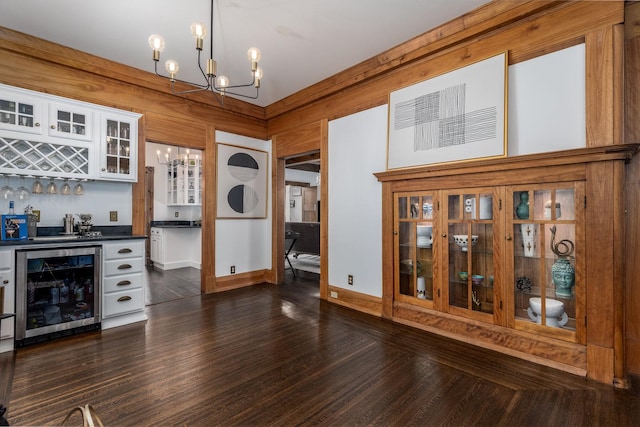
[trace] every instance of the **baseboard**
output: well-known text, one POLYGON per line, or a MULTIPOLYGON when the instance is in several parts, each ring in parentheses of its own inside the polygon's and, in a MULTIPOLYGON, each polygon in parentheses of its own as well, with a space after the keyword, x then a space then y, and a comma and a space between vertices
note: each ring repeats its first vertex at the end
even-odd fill
POLYGON ((154 262, 153 266, 161 270, 169 270, 181 268, 190 267, 198 269, 201 269, 201 263, 193 261, 177 261, 173 262, 163 263, 154 262))
POLYGON ((382 298, 377 297, 329 285, 328 288, 328 301, 347 307, 366 313, 379 317, 382 315, 382 298))
POLYGON ((268 280, 271 270, 259 270, 225 276, 215 277, 215 285, 212 292, 219 292, 253 285, 268 282, 268 280))

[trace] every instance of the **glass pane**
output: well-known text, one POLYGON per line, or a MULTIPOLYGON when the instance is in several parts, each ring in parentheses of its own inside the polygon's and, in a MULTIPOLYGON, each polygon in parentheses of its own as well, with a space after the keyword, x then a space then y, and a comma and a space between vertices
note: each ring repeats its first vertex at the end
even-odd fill
POLYGON ((33 117, 28 116, 24 116, 20 115, 19 118, 19 123, 17 123, 21 126, 30 127, 34 127, 33 117))
POLYGON ((417 259, 416 263, 417 289, 417 298, 424 299, 433 300, 433 262, 432 239, 432 223, 418 223, 417 228, 417 259))
POLYGON ((558 219, 567 220, 575 220, 575 200, 574 191, 571 187, 571 189, 557 189, 555 192, 556 201, 558 206, 558 213, 562 215, 557 217, 558 219))
POLYGON ((123 157, 129 157, 130 151, 130 143, 127 141, 120 140, 120 155, 123 157))
POLYGON ((76 134, 81 135, 85 135, 86 133, 85 127, 84 125, 76 124, 73 127, 73 133, 76 134))
POLYGON ((399 292, 404 295, 415 296, 415 287, 414 282, 416 262, 415 257, 415 252, 414 227, 412 222, 401 222, 399 225, 399 258, 400 262, 399 273, 399 292))
POLYGON ((7 100, 4 100, 0 99, 0 111, 16 112, 16 107, 15 102, 7 100))
POLYGON ((129 123, 120 123, 120 138, 127 139, 129 139, 130 135, 130 127, 129 123))
POLYGON ((530 199, 530 195, 529 191, 522 191, 513 193, 514 219, 527 219, 531 216, 529 200, 530 199))
POLYGON ((76 113, 74 114, 73 115, 73 122, 77 124, 85 124, 86 122, 85 116, 84 114, 80 114, 76 113))
POLYGON ((397 206, 398 213, 398 217, 401 219, 406 219, 408 214, 408 210, 407 197, 398 197, 398 208, 397 206))
POLYGON ((33 116, 34 114, 34 106, 29 104, 27 104, 19 103, 19 108, 18 112, 21 114, 33 116))
POLYGON ((431 196, 423 196, 422 199, 422 211, 423 219, 433 219, 433 197, 431 196))
POLYGON ((58 110, 57 115, 58 120, 70 122, 68 121, 71 121, 71 113, 69 112, 58 110))
POLYGON ((469 302, 469 290, 471 282, 471 275, 468 260, 468 238, 469 236, 467 224, 454 223, 448 225, 449 245, 449 304, 456 307, 468 308, 469 302))
POLYGON ((107 120, 107 136, 116 137, 118 136, 118 122, 116 121, 111 120, 107 120))
POLYGON ((59 132, 70 133, 70 131, 71 127, 69 123, 59 122, 58 123, 58 129, 57 129, 59 132))
POLYGON ((462 219, 462 213, 460 197, 459 195, 448 195, 448 219, 451 220, 462 219))
POLYGON ((492 194, 480 194, 479 202, 479 220, 491 220, 493 215, 492 214, 493 205, 492 200, 492 194))
POLYGON ((410 218, 418 218, 419 216, 420 210, 421 212, 420 198, 416 196, 412 196, 410 199, 410 218))
POLYGON ((15 125, 16 123, 16 116, 17 115, 9 113, 4 112, 0 113, 0 123, 3 123, 15 125))

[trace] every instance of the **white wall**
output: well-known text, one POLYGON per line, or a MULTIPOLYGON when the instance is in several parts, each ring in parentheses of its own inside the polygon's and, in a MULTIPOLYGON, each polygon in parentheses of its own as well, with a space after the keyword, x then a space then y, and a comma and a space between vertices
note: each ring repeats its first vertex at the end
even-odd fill
MULTIPOLYGON (((132 225, 132 185, 128 183, 106 182, 101 181, 87 182, 82 182, 84 189, 84 195, 60 195, 60 188, 63 184, 64 180, 56 179, 55 183, 59 193, 54 195, 44 194, 31 194, 28 200, 15 200, 15 213, 23 213, 26 205, 31 205, 33 209, 40 210, 40 218, 39 227, 62 227, 64 215, 68 213, 76 214, 83 213, 92 213, 94 225, 132 225), (110 221, 109 214, 110 210, 116 210, 118 214, 118 221, 114 222, 110 221)), ((9 184, 15 190, 23 183, 19 177, 9 177, 9 184)), ((0 199, 0 212, 5 213, 9 211, 9 200, 0 199)), ((23 181, 28 189, 32 189, 35 178, 27 178, 23 181)), ((45 188, 49 182, 45 177, 39 180, 45 188)), ((4 186, 8 180, 4 177, 0 177, 0 186, 4 186)), ((68 180, 69 185, 73 188, 79 181, 68 180)), ((76 221, 80 220, 76 216, 76 221)))
POLYGON ((372 173, 385 170, 386 158, 387 124, 388 107, 385 105, 329 122, 328 176, 328 196, 329 218, 328 222, 329 248, 328 265, 329 269, 328 280, 330 285, 380 297, 382 293, 382 252, 381 248, 382 236, 382 208, 381 185, 372 173), (348 275, 353 275, 354 282, 352 286, 347 284, 348 275))
POLYGON ((576 46, 526 61, 509 67, 508 128, 508 156, 546 152, 576 148, 584 148, 586 144, 585 69, 585 50, 584 43, 576 46))
MULTIPOLYGON (((285 222, 302 222, 302 195, 297 196, 291 195, 291 190, 292 186, 287 185, 285 188, 285 222), (290 203, 291 199, 295 202, 295 206, 291 207, 290 203)), ((317 200, 320 200, 321 190, 319 178, 320 174, 315 172, 305 171, 293 169, 285 169, 285 181, 303 182, 308 183, 310 187, 316 187, 317 200)))
MULTIPOLYGON (((229 276, 230 272, 230 267, 235 266, 236 274, 241 273, 271 268, 271 244, 272 240, 271 225, 271 194, 272 190, 270 182, 271 173, 268 169, 268 182, 267 219, 226 219, 216 220, 215 263, 215 277, 229 276)), ((268 166, 270 170, 271 160, 271 142, 237 135, 224 132, 216 131, 216 142, 230 144, 269 152, 268 166)), ((205 242, 205 244, 215 244, 212 242, 205 242)))
MULTIPOLYGON (((168 147, 171 147, 171 153, 178 153, 178 147, 159 144, 151 142, 146 142, 146 154, 145 165, 154 167, 154 220, 159 221, 178 220, 193 221, 201 219, 201 206, 167 206, 168 174, 167 166, 158 162, 157 155, 157 151, 160 150, 162 160, 162 155, 166 152, 168 147), (178 217, 174 216, 177 211, 178 217)), ((198 154, 202 157, 202 152, 194 149, 190 149, 190 154, 198 154)), ((183 148, 181 153, 186 153, 183 148)))

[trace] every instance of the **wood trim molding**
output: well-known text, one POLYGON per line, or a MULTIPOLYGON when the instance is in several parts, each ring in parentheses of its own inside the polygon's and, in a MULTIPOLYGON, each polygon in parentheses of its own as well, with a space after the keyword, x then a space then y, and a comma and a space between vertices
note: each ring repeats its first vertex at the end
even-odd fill
POLYGON ((379 317, 382 317, 382 300, 381 298, 329 285, 328 288, 328 301, 334 303, 379 317))
POLYGON ((249 272, 226 276, 216 278, 216 285, 213 292, 220 292, 260 284, 267 282, 270 275, 270 270, 258 270, 249 272))

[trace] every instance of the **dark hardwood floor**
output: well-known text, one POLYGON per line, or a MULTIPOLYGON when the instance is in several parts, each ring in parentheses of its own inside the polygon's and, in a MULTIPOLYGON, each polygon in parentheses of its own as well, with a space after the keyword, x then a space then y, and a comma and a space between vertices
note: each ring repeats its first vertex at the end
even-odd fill
POLYGON ((91 403, 107 426, 317 425, 450 426, 628 426, 640 424, 640 380, 632 378, 632 390, 622 390, 396 324, 319 300, 317 275, 300 271, 294 280, 288 271, 286 283, 280 286, 264 284, 217 294, 190 296, 148 306, 149 321, 115 329, 78 335, 21 349, 15 353, 15 365, 7 415, 11 425, 57 425, 75 405, 91 403))
POLYGON ((201 270, 194 268, 182 268, 163 271, 152 267, 145 267, 146 280, 145 305, 152 305, 193 296, 200 295, 200 290, 201 270))

